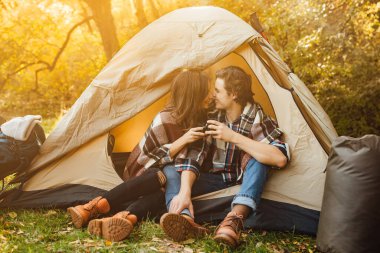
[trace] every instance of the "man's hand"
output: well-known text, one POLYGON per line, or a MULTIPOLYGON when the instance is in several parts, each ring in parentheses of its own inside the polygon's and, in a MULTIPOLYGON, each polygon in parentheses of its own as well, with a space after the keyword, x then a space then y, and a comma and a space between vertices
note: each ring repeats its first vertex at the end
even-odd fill
POLYGON ((192 216, 194 217, 194 211, 192 202, 190 196, 178 194, 172 200, 170 204, 169 211, 169 213, 173 213, 180 214, 184 209, 188 208, 192 216))
POLYGON ((182 137, 187 145, 188 144, 189 144, 205 137, 205 133, 203 131, 203 127, 196 127, 188 130, 182 137))
POLYGON ((207 123, 208 123, 208 127, 210 130, 205 132, 206 135, 211 135, 213 138, 222 140, 222 141, 226 142, 230 142, 234 143, 234 137, 236 133, 231 129, 229 128, 224 124, 220 122, 213 120, 208 120, 207 123))

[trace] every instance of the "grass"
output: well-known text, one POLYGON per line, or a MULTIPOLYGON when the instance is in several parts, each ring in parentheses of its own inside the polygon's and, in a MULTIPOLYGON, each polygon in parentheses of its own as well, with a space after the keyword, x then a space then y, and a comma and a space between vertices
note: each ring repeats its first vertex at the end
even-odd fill
MULTIPOLYGON (((75 229, 65 211, 61 210, 8 210, 4 209, 0 211, 0 252, 136 252, 140 253, 145 252, 235 252, 274 252, 278 253, 283 252, 316 252, 315 238, 307 236, 281 232, 253 231, 243 231, 242 236, 241 245, 235 250, 230 249, 213 241, 211 235, 198 240, 191 239, 181 243, 176 243, 168 239, 160 228, 159 225, 149 220, 142 223, 134 229, 129 238, 122 242, 114 243, 92 236, 87 233, 86 229, 75 229)), ((213 231, 215 226, 208 227, 213 231)))

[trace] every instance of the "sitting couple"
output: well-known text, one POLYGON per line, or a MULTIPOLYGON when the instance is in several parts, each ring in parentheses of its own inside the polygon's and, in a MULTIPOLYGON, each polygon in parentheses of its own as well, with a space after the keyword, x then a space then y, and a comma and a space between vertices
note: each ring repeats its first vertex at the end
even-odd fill
POLYGON ((197 196, 229 187, 236 184, 241 184, 240 190, 232 202, 230 211, 216 230, 214 239, 233 247, 237 246, 239 241, 239 233, 243 226, 243 220, 256 210, 267 178, 268 169, 272 167, 283 168, 288 162, 288 152, 287 145, 278 140, 283 133, 278 129, 277 123, 265 114, 259 105, 254 103, 250 76, 238 67, 232 66, 216 71, 215 91, 210 99, 208 78, 199 71, 184 71, 175 78, 172 84, 170 101, 167 107, 156 116, 143 138, 133 151, 128 159, 124 173, 125 182, 117 186, 102 196, 95 198, 86 204, 68 208, 74 225, 78 228, 88 225, 89 232, 112 241, 121 241, 129 235, 137 221, 149 215, 160 215, 156 212, 164 202, 168 212, 161 216, 160 224, 166 234, 177 242, 206 234, 208 230, 194 222, 194 211, 191 198, 197 196), (121 211, 112 217, 90 220, 113 211, 121 211), (207 112, 207 106, 212 98, 215 110, 207 112))

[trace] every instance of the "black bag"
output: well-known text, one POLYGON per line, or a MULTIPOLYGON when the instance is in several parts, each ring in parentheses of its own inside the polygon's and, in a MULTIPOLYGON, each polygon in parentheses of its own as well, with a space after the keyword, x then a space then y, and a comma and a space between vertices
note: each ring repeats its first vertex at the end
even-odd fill
POLYGON ((38 154, 40 147, 45 140, 45 134, 43 128, 38 124, 36 124, 28 139, 25 141, 19 141, 7 136, 0 131, 0 180, 2 180, 6 177, 14 173, 19 173, 24 171, 30 164, 34 157, 38 154))
POLYGON ((338 137, 333 143, 327 166, 326 180, 321 212, 317 236, 317 248, 323 252, 353 253, 370 252, 379 252, 380 246, 380 137, 375 135, 367 135, 361 138, 338 137))

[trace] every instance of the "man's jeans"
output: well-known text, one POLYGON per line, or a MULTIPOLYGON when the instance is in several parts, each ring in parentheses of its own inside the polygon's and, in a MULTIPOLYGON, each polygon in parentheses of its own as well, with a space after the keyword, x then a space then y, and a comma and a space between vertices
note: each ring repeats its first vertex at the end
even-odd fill
MULTIPOLYGON (((239 193, 234 198, 232 202, 232 207, 237 204, 241 204, 250 207, 254 212, 258 204, 267 178, 268 166, 261 163, 252 158, 247 165, 243 175, 243 181, 239 193)), ((230 186, 224 182, 222 176, 219 174, 214 174, 201 172, 199 178, 194 183, 192 190, 192 197, 194 197, 226 188, 230 186)), ((170 204, 172 200, 180 191, 181 179, 181 174, 177 171, 173 165, 167 165, 164 169, 164 173, 167 177, 166 190, 165 196, 167 209, 169 210, 170 204)), ((191 216, 188 209, 184 209, 181 213, 191 216)))

